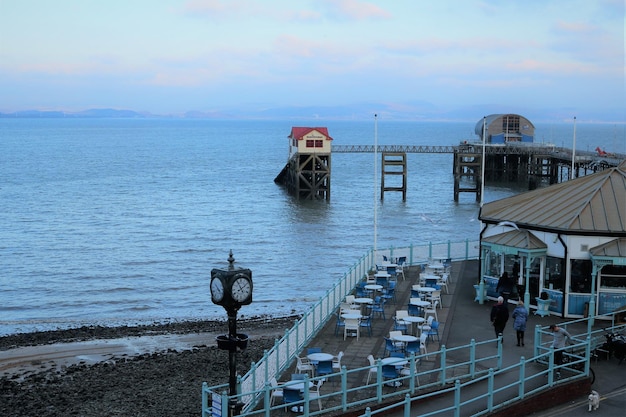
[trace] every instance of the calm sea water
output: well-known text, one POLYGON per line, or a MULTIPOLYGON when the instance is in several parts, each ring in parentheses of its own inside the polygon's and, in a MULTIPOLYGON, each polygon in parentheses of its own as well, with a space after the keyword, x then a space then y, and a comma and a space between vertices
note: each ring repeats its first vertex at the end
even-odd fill
MULTIPOLYGON (((377 248, 479 238, 478 206, 472 194, 462 194, 460 203, 453 202, 452 155, 409 154, 407 202, 402 202, 400 193, 388 193, 382 203, 374 197, 374 154, 332 154, 332 202, 296 201, 272 181, 287 161, 287 137, 292 126, 311 126, 312 122, 100 119, 0 119, 0 335, 91 324, 114 325, 225 317, 222 308, 211 304, 208 285, 211 268, 227 266, 228 251, 232 249, 238 265, 252 269, 255 288, 254 305, 241 308, 240 316, 302 312, 319 297, 374 245, 374 205, 377 213, 377 248)), ((392 122, 378 121, 378 144, 437 145, 457 144, 462 140, 477 140, 473 133, 474 123, 392 122)), ((614 152, 626 152, 623 126, 578 124, 577 149, 588 150, 600 146, 614 152)), ((318 122, 314 124, 327 127, 336 144, 373 144, 374 122, 318 122)), ((572 146, 573 124, 536 125, 537 141, 553 142, 558 146, 572 146)), ((486 184, 485 202, 523 191, 506 185, 486 184)))

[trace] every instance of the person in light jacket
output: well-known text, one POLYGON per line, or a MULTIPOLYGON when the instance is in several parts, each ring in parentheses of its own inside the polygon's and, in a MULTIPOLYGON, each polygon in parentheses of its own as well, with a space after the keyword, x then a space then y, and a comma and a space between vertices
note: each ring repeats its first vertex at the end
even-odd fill
POLYGON ((513 326, 516 331, 517 339, 517 346, 524 346, 524 335, 526 328, 528 317, 529 316, 528 311, 525 307, 523 301, 519 300, 517 305, 512 314, 512 317, 514 320, 513 326))

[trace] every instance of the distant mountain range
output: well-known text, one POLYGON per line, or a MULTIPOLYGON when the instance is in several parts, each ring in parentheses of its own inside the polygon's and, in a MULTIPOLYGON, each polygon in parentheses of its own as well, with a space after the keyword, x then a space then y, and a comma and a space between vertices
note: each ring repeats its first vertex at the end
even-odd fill
MULTIPOLYGON (((514 113, 519 114, 534 122, 547 121, 571 121, 574 116, 570 109, 512 109, 505 106, 490 104, 463 107, 445 111, 438 109, 431 103, 418 101, 410 103, 394 103, 390 104, 372 103, 364 103, 342 106, 301 106, 279 107, 252 105, 214 111, 191 111, 181 114, 157 114, 131 110, 106 108, 100 109, 89 109, 76 112, 31 110, 0 113, 0 118, 165 118, 210 119, 305 120, 369 120, 377 113, 381 120, 432 121, 448 121, 475 122, 486 115, 497 113, 514 113)), ((578 115, 578 121, 615 122, 623 122, 623 116, 616 110, 613 114, 602 113, 578 115)))

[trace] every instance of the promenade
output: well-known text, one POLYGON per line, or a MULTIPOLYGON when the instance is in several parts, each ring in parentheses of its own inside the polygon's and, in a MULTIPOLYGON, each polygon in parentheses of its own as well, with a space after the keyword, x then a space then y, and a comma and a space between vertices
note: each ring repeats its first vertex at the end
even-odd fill
MULTIPOLYGON (((429 341, 427 348, 430 353, 439 350, 442 344, 449 348, 468 344, 471 340, 482 341, 494 339, 495 335, 489 317, 492 301, 487 301, 482 305, 474 301, 475 293, 472 285, 476 282, 478 275, 478 261, 453 262, 448 294, 442 290, 442 308, 438 310, 440 341, 429 341)), ((410 287, 418 281, 420 267, 412 267, 407 270, 406 280, 399 279, 396 291, 397 303, 387 305, 385 309, 386 321, 376 317, 372 322, 372 337, 362 330, 359 340, 354 337, 343 338, 343 329, 335 335, 335 319, 330 320, 324 328, 307 346, 311 347, 319 347, 323 352, 335 354, 341 351, 345 352, 341 364, 349 369, 360 368, 368 365, 367 356, 371 354, 376 358, 384 357, 385 348, 383 339, 393 328, 395 309, 406 309, 410 296, 410 287)), ((510 319, 504 332, 503 355, 503 368, 520 362, 520 357, 528 358, 533 356, 533 347, 534 329, 536 325, 544 326, 564 321, 556 316, 541 317, 533 314, 531 309, 525 340, 525 346, 516 347, 516 336, 510 319)), ((600 361, 592 363, 596 376, 596 381, 592 388, 601 393, 615 393, 626 386, 626 379, 622 373, 616 373, 617 361, 600 361)), ((442 408, 451 401, 447 398, 436 398, 420 404, 419 408, 424 413, 442 408)), ((367 370, 360 373, 349 374, 348 385, 353 386, 364 385, 367 378, 367 370)), ((586 398, 562 398, 571 407, 576 400, 581 400, 580 407, 586 409, 586 398)), ((287 380, 292 372, 296 373, 294 365, 283 374, 282 380, 287 380)), ((623 395, 611 397, 617 402, 617 406, 624 405, 623 395)), ((542 404, 541 408, 549 412, 548 407, 560 405, 558 401, 551 404, 542 404)), ((498 351, 495 343, 484 348, 493 350, 493 355, 498 351)), ((428 361, 424 361, 420 368, 421 372, 428 369, 428 361)), ((486 392, 487 388, 486 384, 479 384, 476 389, 486 392)), ((331 384, 324 384, 322 391, 335 389, 331 384)), ((601 328, 607 324, 597 320, 594 328, 601 328)), ((401 410, 395 413, 388 412, 384 415, 403 416, 401 410)), ((581 324, 579 329, 571 327, 570 331, 585 331, 581 324)), ((327 415, 344 415, 341 413, 330 413, 327 415)), ((362 414, 363 410, 349 415, 362 414)), ((509 305, 511 313, 514 305, 509 305)), ((433 365, 436 358, 432 355, 433 365)), ((412 416, 421 415, 413 412, 412 416)), ((517 377, 512 375, 511 380, 517 377)))

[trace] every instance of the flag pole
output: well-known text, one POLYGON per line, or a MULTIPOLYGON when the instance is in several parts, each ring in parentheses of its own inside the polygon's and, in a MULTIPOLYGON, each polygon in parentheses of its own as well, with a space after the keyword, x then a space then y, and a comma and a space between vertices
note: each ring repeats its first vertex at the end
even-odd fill
POLYGON ((377 114, 374 114, 374 122, 375 120, 374 129, 374 188, 374 224, 374 262, 377 262, 376 256, 377 246, 377 190, 377 149, 378 145, 377 132, 377 114))
POLYGON ((575 162, 576 144, 576 117, 574 117, 574 126, 573 139, 572 160, 571 165, 570 180, 575 178, 574 177, 575 162))
MULTIPOLYGON (((482 209, 484 201, 484 193, 485 171, 485 152, 486 138, 485 140, 486 132, 486 116, 483 117, 482 140, 482 146, 481 169, 481 177, 480 200, 480 209, 482 209)), ((484 304, 485 286, 482 264, 483 261, 481 256, 479 267, 480 274, 479 281, 479 292, 478 296, 479 304, 484 304)), ((481 234, 482 235, 483 225, 481 220, 480 224, 481 234)), ((479 247, 479 252, 483 251, 479 247)))

